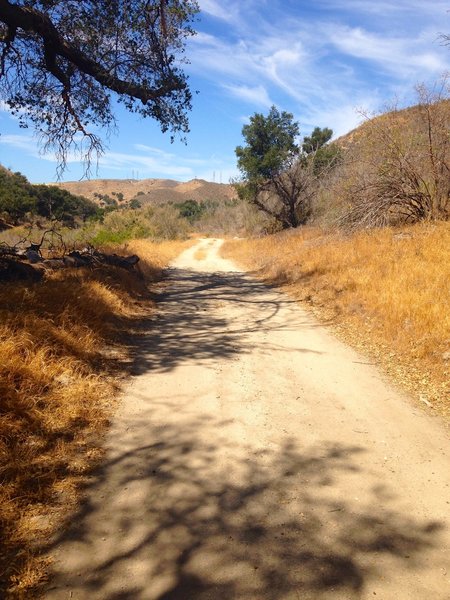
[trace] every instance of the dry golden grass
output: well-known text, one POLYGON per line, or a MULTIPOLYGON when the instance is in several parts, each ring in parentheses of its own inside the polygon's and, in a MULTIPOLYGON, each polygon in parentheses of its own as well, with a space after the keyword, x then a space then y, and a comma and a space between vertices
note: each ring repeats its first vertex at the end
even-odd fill
POLYGON ((306 228, 258 239, 233 240, 226 243, 222 252, 273 283, 283 285, 298 298, 311 304, 319 316, 334 324, 345 338, 372 356, 400 383, 417 396, 427 401, 450 417, 450 405, 448 395, 448 373, 450 342, 450 309, 449 305, 450 259, 450 223, 433 223, 395 229, 389 228, 362 232, 348 237, 315 229, 306 228))
MULTIPOLYGON (((118 388, 118 359, 105 356, 104 347, 116 346, 116 356, 121 353, 120 335, 131 321, 143 313, 143 299, 146 311, 153 310, 145 280, 132 273, 116 268, 64 270, 50 274, 39 284, 1 284, 0 290, 0 512, 0 597, 33 598, 33 590, 46 578, 46 561, 39 557, 38 546, 61 523, 63 514, 76 502, 78 487, 100 457, 99 436, 106 427, 118 388)), ((138 253, 141 257, 140 268, 148 279, 156 281, 167 264, 187 243, 135 241, 129 244, 124 253, 138 253)))
POLYGON ((122 249, 132 254, 135 253, 141 257, 141 261, 140 265, 143 273, 146 278, 152 280, 160 278, 163 270, 170 262, 184 250, 195 243, 195 240, 170 240, 162 242, 151 242, 147 240, 132 240, 122 249))

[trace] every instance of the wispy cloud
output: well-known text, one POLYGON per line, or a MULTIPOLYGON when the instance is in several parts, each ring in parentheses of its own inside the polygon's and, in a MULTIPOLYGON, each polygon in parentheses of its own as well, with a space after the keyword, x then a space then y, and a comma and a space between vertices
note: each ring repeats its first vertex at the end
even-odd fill
MULTIPOLYGON (((217 181, 221 172, 224 182, 228 181, 229 176, 235 172, 234 163, 234 157, 206 156, 182 156, 143 144, 138 143, 133 146, 135 152, 123 152, 107 151, 99 158, 98 165, 102 172, 112 171, 123 177, 128 177, 132 170, 139 171, 140 177, 165 177, 182 180, 187 180, 197 177, 212 178, 213 172, 217 172, 217 181)), ((48 162, 57 163, 55 154, 40 154, 35 138, 24 134, 9 134, 0 136, 0 144, 17 149, 30 157, 43 159, 48 162)), ((80 163, 80 156, 75 154, 68 154, 67 164, 80 163)))
POLYGON ((412 40, 408 37, 390 37, 378 35, 358 27, 354 28, 342 26, 333 26, 329 31, 329 41, 341 52, 349 56, 370 61, 376 64, 380 70, 388 70, 399 78, 409 78, 422 73, 427 76, 440 73, 446 68, 447 64, 442 54, 431 50, 418 40, 412 40))
POLYGON ((234 96, 244 101, 257 106, 270 107, 275 103, 271 100, 265 87, 261 85, 254 86, 240 85, 233 85, 229 84, 222 87, 234 96))
MULTIPOLYGON (((438 78, 449 66, 449 54, 436 42, 437 32, 430 23, 446 6, 445 2, 425 3, 415 0, 381 1, 352 0, 346 1, 318 0, 315 12, 306 20, 288 13, 284 18, 280 9, 272 22, 263 20, 254 28, 245 12, 248 6, 242 2, 239 26, 224 35, 200 34, 191 46, 192 72, 227 91, 231 98, 254 104, 255 109, 270 106, 273 102, 296 113, 304 124, 321 123, 326 116, 334 119, 334 123, 327 123, 341 133, 345 133, 344 128, 357 126, 359 118, 356 108, 364 106, 369 110, 375 110, 377 102, 384 103, 396 94, 400 88, 411 93, 416 81, 431 81, 438 78), (404 8, 410 16, 408 29, 398 29, 397 33, 371 27, 371 15, 377 13, 386 23, 386 14, 400 15, 404 8), (351 12, 349 6, 366 17, 362 25, 354 26, 340 22, 335 15, 328 14, 324 9, 341 7, 343 12, 351 12), (418 33, 412 37, 409 29, 412 22, 418 33), (432 10, 428 4, 435 4, 432 10)), ((250 11, 254 11, 254 3, 250 1, 250 11)))
POLYGON ((190 178, 193 174, 192 168, 178 164, 174 161, 162 160, 151 155, 113 152, 107 152, 99 159, 99 164, 106 169, 112 169, 127 172, 131 169, 140 170, 142 176, 150 176, 149 173, 157 173, 172 178, 190 178))
POLYGON ((238 18, 238 8, 236 4, 229 3, 229 5, 225 9, 224 3, 213 0, 200 0, 199 5, 202 13, 206 13, 218 19, 231 23, 236 22, 238 18))
POLYGON ((406 15, 416 17, 423 15, 428 17, 433 16, 443 17, 449 8, 447 0, 434 0, 430 1, 418 0, 316 0, 316 4, 321 7, 336 11, 342 11, 354 14, 378 15, 384 18, 387 16, 391 17, 396 14, 400 16, 404 23, 406 15))
POLYGON ((31 136, 27 135, 13 134, 2 134, 0 137, 0 144, 13 147, 18 149, 23 150, 30 154, 34 156, 39 156, 39 154, 35 139, 31 136))

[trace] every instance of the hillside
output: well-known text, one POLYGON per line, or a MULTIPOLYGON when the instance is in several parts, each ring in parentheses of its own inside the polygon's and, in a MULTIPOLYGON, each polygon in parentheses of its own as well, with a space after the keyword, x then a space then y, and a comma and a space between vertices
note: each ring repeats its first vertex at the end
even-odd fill
POLYGON ((423 115, 426 110, 434 105, 434 109, 438 108, 440 113, 444 115, 444 119, 448 122, 450 118, 450 99, 442 99, 435 102, 431 101, 402 108, 393 107, 379 114, 373 115, 367 115, 361 114, 361 123, 355 128, 335 139, 334 142, 344 150, 349 149, 355 144, 366 144, 375 127, 381 129, 385 126, 389 127, 393 124, 406 130, 411 131, 423 129, 424 125, 423 115))
POLYGON ((76 195, 82 195, 92 200, 96 200, 95 194, 113 196, 122 193, 124 201, 128 201, 137 196, 141 202, 159 203, 164 202, 182 202, 189 199, 197 201, 214 200, 230 200, 236 195, 231 185, 214 183, 200 179, 196 179, 186 182, 181 182, 169 179, 143 179, 139 180, 127 179, 98 179, 72 182, 64 182, 56 184, 76 195))
POLYGON ((432 220, 447 220, 450 215, 449 174, 450 164, 450 142, 448 134, 450 122, 450 99, 437 99, 422 92, 418 96, 419 104, 401 110, 395 109, 367 120, 357 128, 334 141, 334 146, 339 149, 339 158, 335 167, 320 180, 321 187, 315 207, 316 222, 324 224, 338 223, 351 228, 364 228, 432 220))

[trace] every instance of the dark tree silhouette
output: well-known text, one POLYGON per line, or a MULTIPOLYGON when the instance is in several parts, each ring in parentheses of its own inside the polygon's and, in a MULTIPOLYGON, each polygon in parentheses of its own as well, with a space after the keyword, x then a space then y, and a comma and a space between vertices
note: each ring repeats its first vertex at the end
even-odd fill
POLYGON ((0 97, 18 117, 22 126, 32 124, 39 134, 44 151, 56 151, 60 173, 66 163, 69 151, 78 150, 89 168, 93 154, 103 152, 101 137, 92 131, 92 125, 109 130, 116 124, 111 102, 114 95, 129 111, 157 120, 163 132, 171 130, 173 134, 188 132, 187 113, 191 107, 191 95, 186 76, 180 67, 186 38, 194 34, 190 24, 198 10, 196 0, 79 0, 75 2, 63 0, 20 0, 15 2, 0 0, 0 97))

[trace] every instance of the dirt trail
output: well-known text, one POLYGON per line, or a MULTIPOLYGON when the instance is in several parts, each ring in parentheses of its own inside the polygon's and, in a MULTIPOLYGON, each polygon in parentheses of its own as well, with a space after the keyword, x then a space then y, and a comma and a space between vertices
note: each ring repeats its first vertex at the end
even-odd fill
POLYGON ((135 349, 134 376, 108 438, 106 462, 87 491, 87 499, 71 528, 55 545, 55 577, 45 599, 126 600, 257 600, 450 599, 450 463, 448 434, 437 419, 427 415, 391 388, 365 359, 335 339, 306 312, 286 296, 238 272, 233 264, 218 257, 219 240, 202 240, 176 260, 168 285, 161 293, 160 314, 135 349))

